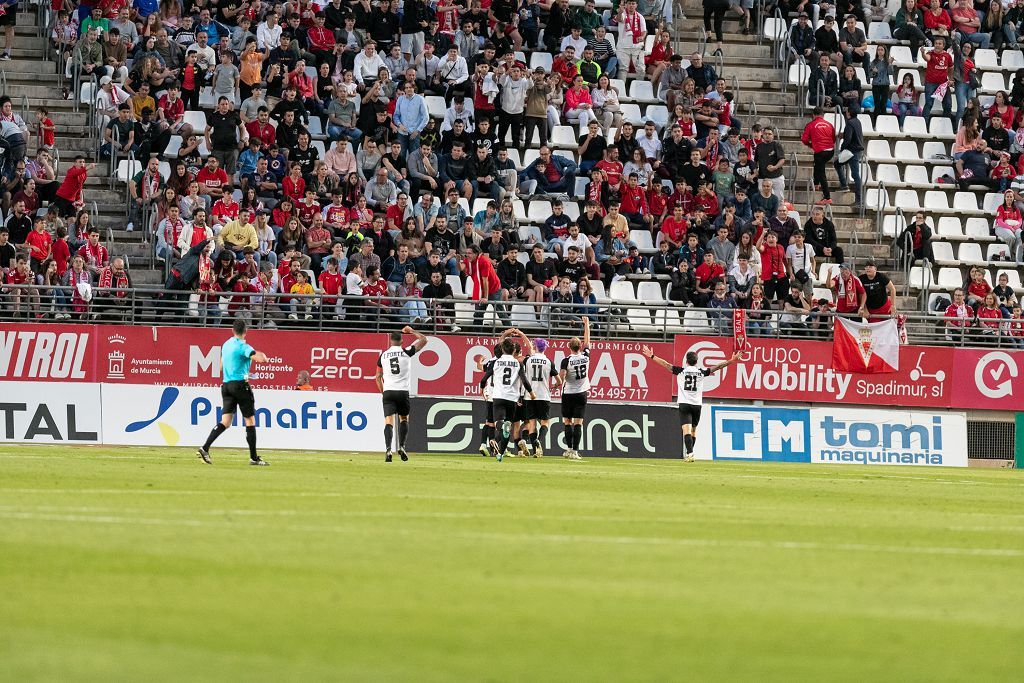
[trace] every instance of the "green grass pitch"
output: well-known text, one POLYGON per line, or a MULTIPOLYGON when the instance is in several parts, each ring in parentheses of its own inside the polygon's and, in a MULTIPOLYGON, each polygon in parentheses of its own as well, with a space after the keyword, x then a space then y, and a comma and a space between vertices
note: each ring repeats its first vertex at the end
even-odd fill
POLYGON ((2 681, 830 681, 1020 681, 1024 630, 1024 478, 1014 471, 843 467, 590 459, 495 460, 465 456, 414 456, 408 464, 360 454, 266 453, 270 468, 248 468, 243 452, 215 448, 213 467, 203 465, 186 449, 7 446, 0 448, 0 675, 2 681))

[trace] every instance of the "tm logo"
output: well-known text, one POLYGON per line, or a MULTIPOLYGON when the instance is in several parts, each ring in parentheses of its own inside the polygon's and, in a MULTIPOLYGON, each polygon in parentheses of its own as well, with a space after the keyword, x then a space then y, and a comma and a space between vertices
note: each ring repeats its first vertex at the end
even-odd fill
POLYGON ((440 401, 431 405, 426 415, 428 450, 443 452, 459 452, 467 448, 473 440, 475 421, 473 415, 473 402, 440 401))
POLYGON ((152 418, 131 423, 125 427, 125 431, 129 433, 140 431, 156 423, 167 445, 175 447, 180 440, 179 432, 170 425, 159 420, 170 408, 179 396, 179 389, 172 387, 166 387, 161 395, 156 413, 152 418))
POLYGON ((810 411, 805 409, 721 407, 713 405, 711 414, 713 459, 754 460, 785 462, 811 462, 810 411))

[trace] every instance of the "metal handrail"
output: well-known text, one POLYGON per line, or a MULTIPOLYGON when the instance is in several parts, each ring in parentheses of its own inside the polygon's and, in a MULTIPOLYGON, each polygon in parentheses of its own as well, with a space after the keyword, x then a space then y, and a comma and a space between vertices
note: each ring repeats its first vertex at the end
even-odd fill
POLYGON ((721 78, 724 77, 724 54, 720 52, 714 56, 714 60, 716 65, 716 73, 720 79, 721 78))
MULTIPOLYGON (((734 106, 736 111, 738 112, 742 103, 740 82, 737 75, 733 74, 731 77, 731 81, 734 100, 734 106)), ((722 78, 721 74, 718 75, 722 78)))
POLYGON ((758 46, 763 45, 764 37, 765 11, 765 0, 757 0, 756 4, 757 18, 757 42, 758 46))
POLYGON ((21 116, 23 121, 28 121, 29 117, 28 113, 29 109, 28 99, 27 95, 23 94, 21 100, 21 116))
POLYGON ((808 216, 814 204, 814 184, 813 173, 806 180, 807 209, 806 210, 808 216))
MULTIPOLYGON (((931 275, 931 264, 929 259, 925 258, 922 264, 922 272, 928 272, 929 275, 922 284, 923 285, 920 292, 920 307, 923 313, 927 307, 927 302, 930 297, 930 294, 933 283, 933 278, 931 275)), ((1000 334, 1002 331, 1004 326, 1000 326, 1000 334)))
MULTIPOLYGON (((672 38, 673 52, 676 54, 682 54, 684 47, 684 42, 681 36, 681 31, 677 26, 672 33, 672 38)), ((678 22, 686 18, 682 0, 673 0, 673 21, 678 22)))
POLYGON ((882 244, 883 221, 886 207, 888 206, 888 196, 885 181, 878 181, 877 190, 878 196, 881 197, 881 205, 876 204, 875 208, 876 214, 875 241, 876 245, 882 244))
POLYGON ((789 203, 795 206, 796 202, 796 187, 798 183, 799 175, 799 168, 800 168, 798 155, 794 152, 791 152, 789 158, 789 164, 792 169, 792 182, 789 186, 789 191, 790 195, 789 199, 789 203))
POLYGON ((858 208, 858 215, 860 218, 864 218, 866 214, 866 203, 864 200, 864 193, 866 193, 866 188, 870 171, 870 165, 867 158, 866 152, 862 152, 860 161, 862 185, 862 195, 861 202, 858 208))
MULTIPOLYGON (((621 339, 672 340, 681 334, 732 337, 732 317, 730 309, 696 308, 639 302, 621 303, 605 300, 587 304, 472 302, 463 296, 439 301, 420 298, 337 296, 346 319, 336 318, 334 308, 322 309, 324 294, 304 295, 272 293, 173 291, 158 287, 136 286, 128 289, 94 288, 92 302, 73 301, 76 289, 62 286, 6 285, 9 291, 27 290, 34 295, 29 302, 21 302, 22 312, 13 312, 10 308, 0 311, 0 321, 53 324, 52 313, 70 312, 73 317, 59 323, 120 324, 174 326, 219 326, 239 313, 231 306, 241 308, 254 326, 312 330, 375 332, 399 329, 407 321, 401 306, 408 302, 422 302, 433 319, 415 326, 429 334, 450 334, 450 323, 463 324, 456 304, 479 305, 483 332, 490 335, 497 324, 511 324, 513 305, 541 311, 527 331, 565 339, 579 333, 579 318, 584 308, 593 310, 592 325, 604 336, 621 339), (644 312, 650 320, 630 320, 626 309, 644 312), (301 307, 297 319, 289 318, 290 301, 301 307), (385 315, 374 305, 386 302, 385 315), (63 302, 53 295, 58 291, 63 295, 63 302), (44 317, 37 319, 34 313, 41 312, 44 317), (311 317, 306 320, 306 305, 311 317)), ((944 319, 917 311, 905 311, 906 327, 914 344, 941 346, 1014 348, 1015 341, 1002 324, 991 337, 972 333, 948 337, 944 319)), ((829 333, 836 312, 820 312, 818 330, 807 329, 808 318, 796 324, 782 320, 783 310, 764 310, 767 326, 754 328, 748 317, 748 335, 779 339, 819 338, 829 333)), ((981 328, 976 322, 968 330, 981 328)))
POLYGON ((6 70, 0 70, 0 97, 6 96, 7 88, 7 77, 6 70))
POLYGON ((702 25, 698 25, 698 43, 697 47, 695 51, 703 57, 705 55, 707 42, 707 35, 706 31, 702 25))

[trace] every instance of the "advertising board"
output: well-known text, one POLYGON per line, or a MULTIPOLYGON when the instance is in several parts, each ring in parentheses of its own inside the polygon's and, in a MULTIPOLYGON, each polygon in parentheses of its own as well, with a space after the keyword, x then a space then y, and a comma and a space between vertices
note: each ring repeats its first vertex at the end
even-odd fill
POLYGON ((36 382, 4 382, 0 387, 0 442, 93 444, 101 442, 101 394, 100 385, 92 383, 43 384, 36 382))
POLYGON ((903 465, 967 467, 967 429, 966 414, 958 412, 935 412, 821 407, 797 408, 724 405, 712 405, 705 409, 706 417, 698 428, 696 459, 811 463, 818 464, 903 465))

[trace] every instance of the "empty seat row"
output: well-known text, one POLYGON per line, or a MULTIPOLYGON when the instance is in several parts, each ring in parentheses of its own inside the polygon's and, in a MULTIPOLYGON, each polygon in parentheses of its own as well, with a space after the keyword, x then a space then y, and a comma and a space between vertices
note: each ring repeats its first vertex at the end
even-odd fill
POLYGON ((961 215, 966 214, 993 216, 1003 196, 998 193, 989 193, 985 195, 982 206, 979 206, 976 193, 972 191, 956 191, 953 195, 953 202, 949 203, 949 194, 944 190, 927 190, 922 201, 918 191, 910 189, 897 189, 892 195, 878 188, 869 188, 865 195, 865 205, 872 210, 893 211, 900 207, 904 212, 922 210, 933 213, 945 213, 954 212, 961 215))

